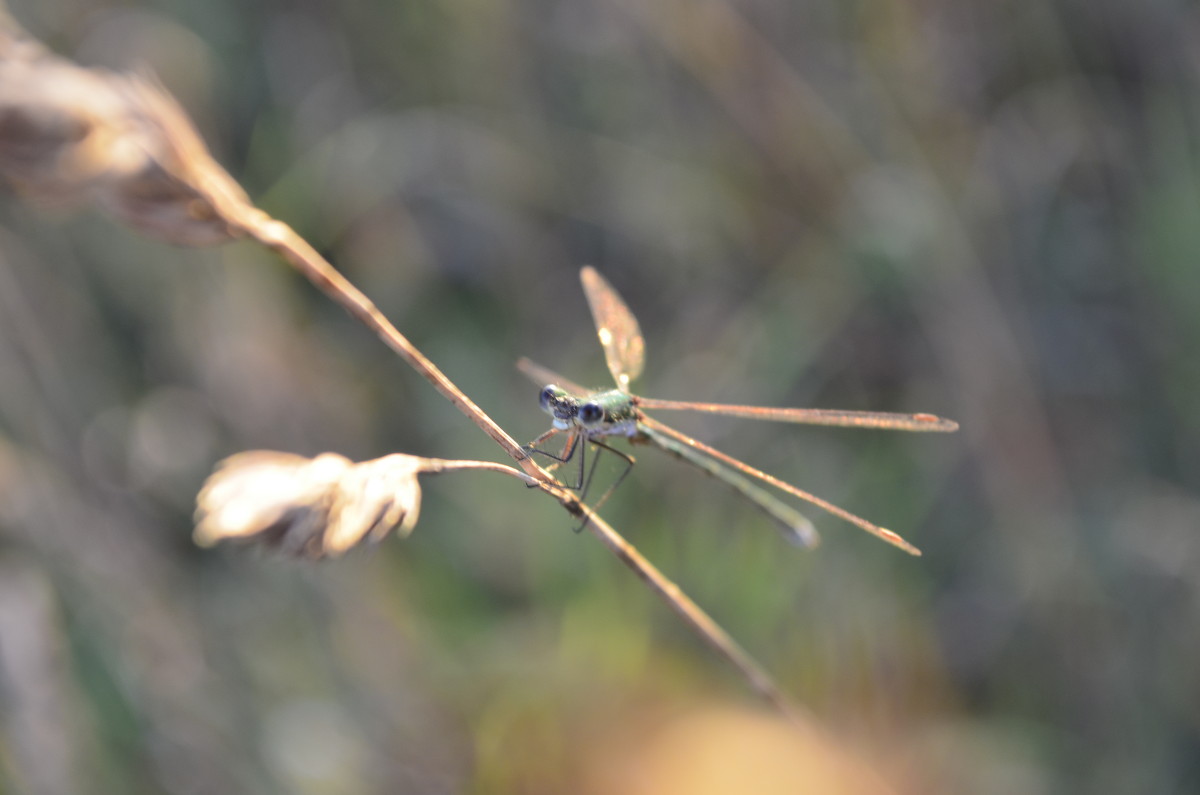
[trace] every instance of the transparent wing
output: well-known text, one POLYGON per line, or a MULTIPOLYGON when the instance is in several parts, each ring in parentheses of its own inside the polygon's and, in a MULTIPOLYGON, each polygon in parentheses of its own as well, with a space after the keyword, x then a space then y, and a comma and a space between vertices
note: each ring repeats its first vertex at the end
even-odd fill
POLYGON ((684 410, 761 420, 818 425, 924 432, 955 432, 959 426, 955 421, 925 413, 911 414, 828 409, 778 408, 664 400, 637 397, 637 404, 640 408, 663 410, 684 410))
POLYGON ((563 388, 576 395, 588 395, 593 391, 582 386, 547 368, 536 363, 525 357, 521 357, 516 364, 517 369, 524 374, 540 387, 554 384, 563 388))
POLYGON ((730 468, 643 423, 640 428, 652 441, 665 451, 675 455, 724 482, 776 521, 788 542, 810 548, 817 547, 819 536, 811 521, 801 514, 783 503, 730 468))
POLYGON ((581 269, 580 278, 606 358, 607 365, 619 388, 627 390, 631 381, 635 380, 643 371, 645 354, 643 337, 638 322, 619 295, 597 271, 588 265, 581 269))
POLYGON ((653 419, 643 414, 640 424, 669 437, 694 450, 712 457, 742 473, 799 498, 849 522, 912 555, 920 557, 921 551, 893 531, 873 523, 814 495, 751 466, 653 419))

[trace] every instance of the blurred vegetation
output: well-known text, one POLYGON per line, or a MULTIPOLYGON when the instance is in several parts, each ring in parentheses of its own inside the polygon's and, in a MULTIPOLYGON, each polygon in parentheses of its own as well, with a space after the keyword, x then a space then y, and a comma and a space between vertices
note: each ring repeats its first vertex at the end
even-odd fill
POLYGON ((650 352, 640 391, 655 397, 939 413, 963 423, 956 437, 772 427, 712 418, 679 418, 679 427, 905 535, 926 552, 914 560, 815 510, 826 542, 812 555, 787 547, 760 514, 672 459, 649 450, 604 513, 820 716, 841 747, 795 750, 725 664, 702 647, 625 569, 546 500, 496 476, 461 474, 430 480, 413 537, 320 566, 190 544, 193 496, 217 459, 244 449, 497 458, 495 446, 372 337, 268 254, 248 244, 188 251, 146 240, 92 211, 39 210, 5 194, 0 212, 0 791, 171 793, 703 792, 696 770, 713 792, 732 779, 754 791, 939 792, 1193 792, 1200 788, 1200 267, 1200 11, 1184 1, 935 2, 716 0, 309 2, 11 0, 13 15, 50 47, 86 65, 151 66, 194 117, 214 152, 256 200, 319 247, 484 409, 521 440, 546 428, 531 386, 511 366, 522 353, 588 384, 607 380, 576 275, 581 264, 596 264, 638 313, 650 352))

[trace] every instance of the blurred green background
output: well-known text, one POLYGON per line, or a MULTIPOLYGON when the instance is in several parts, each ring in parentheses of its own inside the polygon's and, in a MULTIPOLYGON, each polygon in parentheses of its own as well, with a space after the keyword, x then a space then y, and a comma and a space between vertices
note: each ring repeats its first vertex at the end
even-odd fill
POLYGON ((500 460, 498 448, 377 341, 271 255, 246 243, 188 251, 144 239, 93 210, 46 212, 0 196, 0 791, 43 793, 716 792, 724 774, 754 793, 786 780, 799 792, 1159 793, 1200 791, 1200 83, 1200 13, 1191 2, 814 0, 436 0, 328 2, 13 0, 13 16, 53 49, 86 65, 151 66, 194 117, 216 155, 257 201, 328 255, 408 336, 517 439, 545 430, 534 387, 511 367, 521 354, 596 386, 608 380, 576 274, 593 263, 628 300, 648 338, 647 396, 733 402, 940 413, 963 423, 957 436, 920 436, 663 416, 688 432, 903 534, 926 552, 914 560, 813 509, 824 543, 814 554, 788 547, 759 513, 679 462, 649 449, 603 513, 752 652, 829 731, 829 754, 873 783, 787 778, 800 755, 744 740, 775 726, 739 677, 552 502, 490 473, 430 477, 414 536, 318 565, 237 549, 197 550, 189 540, 194 494, 220 457, 253 447, 369 458, 392 452, 500 460), (722 765, 705 790, 682 782, 701 765, 722 765))

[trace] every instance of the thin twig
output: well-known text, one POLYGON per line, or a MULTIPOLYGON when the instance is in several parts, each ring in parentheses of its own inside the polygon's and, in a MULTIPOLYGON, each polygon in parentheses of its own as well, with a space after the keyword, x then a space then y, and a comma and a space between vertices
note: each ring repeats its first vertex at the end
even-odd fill
MULTIPOLYGON (((375 333, 495 440, 517 461, 541 490, 555 497, 570 513, 587 518, 587 528, 695 631, 707 645, 738 668, 755 691, 789 717, 800 720, 807 717, 790 702, 767 672, 712 618, 621 535, 572 492, 566 489, 532 461, 528 454, 398 331, 368 298, 287 225, 268 216, 262 211, 235 201, 225 203, 214 197, 213 205, 226 221, 278 253, 299 270, 315 285, 375 333)), ((516 474, 511 468, 485 462, 445 461, 446 469, 488 469, 516 474)))
MULTIPOLYGON (((245 235, 278 253, 327 296, 373 332, 503 448, 525 473, 497 463, 436 461, 431 470, 487 469, 511 474, 553 496, 571 514, 585 518, 589 530, 662 599, 716 652, 730 661, 763 697, 798 721, 804 717, 787 700, 768 674, 713 620, 606 522, 530 458, 527 452, 429 360, 365 296, 289 226, 253 206, 243 190, 212 158, 182 107, 148 75, 126 76, 83 68, 48 53, 3 15, 0 1, 0 118, 9 118, 8 137, 0 140, 0 171, 30 194, 64 198, 93 198, 140 232, 179 244, 210 245, 245 235)), ((410 527, 416 516, 416 497, 410 505, 394 505, 397 521, 410 527)))
POLYGON ((558 484, 544 483, 504 465, 490 462, 428 459, 428 472, 474 469, 498 471, 516 477, 554 497, 571 513, 585 518, 590 532, 606 546, 698 634, 705 643, 739 670, 755 691, 794 721, 810 727, 814 723, 810 715, 791 702, 768 673, 710 616, 684 592, 589 506, 579 500, 575 493, 558 484))
POLYGON ((277 252, 319 289, 372 331, 493 439, 532 477, 542 480, 551 478, 528 455, 519 443, 509 435, 443 373, 437 366, 422 353, 388 320, 372 301, 338 271, 288 225, 270 217, 260 210, 231 202, 225 208, 217 204, 217 209, 228 223, 240 229, 265 246, 277 252))
POLYGON ((424 472, 430 474, 463 470, 484 470, 498 472, 509 475, 520 480, 529 486, 538 486, 546 482, 504 464, 486 461, 466 460, 454 460, 430 458, 426 458, 424 472))
MULTIPOLYGON (((794 721, 806 725, 812 725, 811 716, 788 699, 769 674, 711 617, 622 536, 588 506, 575 501, 581 515, 587 518, 587 528, 645 583, 700 636, 707 645, 735 666, 743 675, 755 691, 794 721)), ((553 494, 557 489, 538 485, 553 494)))

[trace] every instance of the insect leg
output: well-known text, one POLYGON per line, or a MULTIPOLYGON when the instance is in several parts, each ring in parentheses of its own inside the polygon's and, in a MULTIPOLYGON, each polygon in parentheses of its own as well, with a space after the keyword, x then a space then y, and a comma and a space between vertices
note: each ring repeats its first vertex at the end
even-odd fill
POLYGON ((575 485, 562 484, 572 490, 578 490, 582 488, 584 479, 584 470, 586 455, 586 438, 581 445, 580 440, 583 435, 577 430, 572 430, 561 452, 557 454, 536 446, 541 442, 559 432, 557 429, 552 429, 524 447, 526 452, 543 456, 556 462, 550 469, 569 462, 575 457, 575 451, 579 450, 580 458, 575 485))
MULTIPOLYGON (((632 469, 636 461, 633 457, 596 439, 591 439, 592 444, 610 452, 623 460, 625 464, 623 471, 605 491, 593 506, 593 510, 598 510, 616 490, 632 469)), ((585 495, 589 487, 600 456, 597 449, 595 458, 587 477, 587 482, 581 492, 581 498, 585 495)), ((579 532, 586 523, 575 530, 579 532)))

